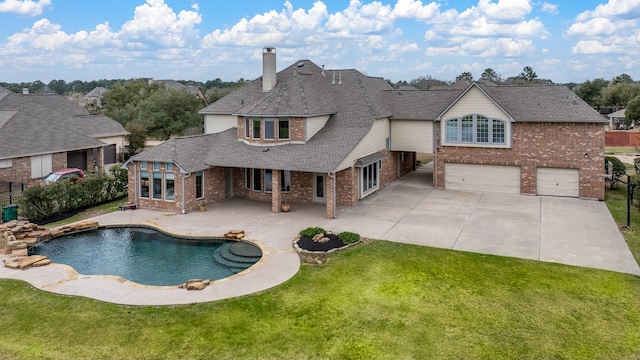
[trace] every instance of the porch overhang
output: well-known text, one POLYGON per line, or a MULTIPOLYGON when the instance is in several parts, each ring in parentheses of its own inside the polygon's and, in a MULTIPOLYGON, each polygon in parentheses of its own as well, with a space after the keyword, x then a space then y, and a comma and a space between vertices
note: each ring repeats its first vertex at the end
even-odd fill
POLYGON ((355 167, 364 167, 372 164, 379 161, 383 160, 387 156, 385 154, 380 152, 377 152, 360 158, 356 160, 355 164, 355 167))

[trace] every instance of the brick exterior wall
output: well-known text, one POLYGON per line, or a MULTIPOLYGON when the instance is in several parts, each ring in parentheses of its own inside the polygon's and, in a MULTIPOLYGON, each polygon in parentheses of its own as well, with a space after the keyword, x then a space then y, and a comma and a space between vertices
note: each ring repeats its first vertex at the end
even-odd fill
MULTIPOLYGON (((182 212, 182 201, 183 195, 182 182, 184 178, 184 212, 196 211, 201 204, 209 204, 225 199, 225 168, 218 167, 204 170, 204 198, 195 199, 196 187, 195 172, 188 176, 179 173, 175 165, 173 171, 167 171, 165 163, 161 163, 159 172, 164 173, 170 172, 174 174, 175 188, 175 201, 139 197, 140 189, 140 171, 148 171, 151 181, 152 163, 148 163, 148 169, 142 170, 140 162, 130 162, 129 167, 129 201, 136 203, 141 208, 178 212, 182 212)), ((271 203, 273 212, 279 212, 283 201, 294 203, 313 203, 313 173, 307 172, 291 172, 291 191, 281 193, 278 175, 280 171, 274 169, 272 181, 273 192, 255 191, 245 186, 245 168, 232 168, 232 175, 234 196, 271 203)), ((351 167, 336 173, 336 204, 346 206, 354 205, 359 201, 358 190, 358 168, 351 167)), ((403 162, 401 152, 388 152, 387 156, 383 161, 383 165, 380 174, 380 189, 397 179, 398 170, 403 175, 414 168, 415 153, 405 153, 403 162)), ((333 179, 326 174, 326 198, 327 217, 333 218, 333 179)), ((264 170, 256 169, 253 171, 261 171, 261 178, 264 179, 264 170)), ((264 180, 261 185, 264 189, 264 180)))
MULTIPOLYGON (((604 199, 604 181, 603 174, 605 134, 604 126, 600 124, 568 123, 516 123, 512 123, 513 129, 513 143, 511 149, 496 148, 437 146, 436 163, 436 168, 434 172, 434 185, 440 188, 444 187, 445 176, 444 171, 445 162, 472 164, 503 165, 519 166, 521 170, 521 194, 536 194, 536 175, 538 167, 563 168, 579 169, 580 179, 579 197, 583 198, 604 199)), ((440 126, 435 126, 437 144, 440 144, 440 126)))
POLYGON ((173 171, 166 171, 166 163, 161 163, 160 170, 155 170, 155 172, 168 173, 174 173, 174 193, 175 197, 173 201, 169 201, 162 199, 143 198, 139 196, 140 192, 140 181, 139 177, 141 171, 149 171, 149 177, 152 178, 151 171, 152 162, 148 164, 148 169, 142 170, 140 162, 131 162, 128 166, 128 201, 136 203, 140 208, 162 210, 176 212, 182 212, 182 200, 184 195, 184 211, 189 212, 197 210, 200 205, 204 205, 225 199, 225 185, 224 168, 212 168, 203 171, 203 191, 204 197, 196 199, 196 173, 186 174, 182 174, 178 171, 177 166, 174 166, 173 171), (184 181, 184 192, 183 194, 183 179, 184 181))
MULTIPOLYGON (((238 117, 237 122, 237 135, 238 139, 243 139, 251 143, 261 144, 263 143, 294 142, 306 142, 306 119, 301 117, 289 118, 289 139, 283 140, 264 140, 264 121, 262 117, 261 122, 260 133, 260 139, 255 139, 251 136, 248 138, 245 137, 245 117, 238 117)), ((278 121, 279 118, 275 118, 275 124, 274 122, 276 136, 277 135, 278 121)), ((250 128, 250 136, 252 130, 250 128)))
MULTIPOLYGON (((0 181, 20 183, 28 184, 34 180, 31 177, 31 157, 20 157, 13 159, 13 166, 9 168, 4 168, 0 169, 0 181)), ((67 166, 67 153, 64 152, 52 154, 52 170, 54 171, 66 168, 67 166)))

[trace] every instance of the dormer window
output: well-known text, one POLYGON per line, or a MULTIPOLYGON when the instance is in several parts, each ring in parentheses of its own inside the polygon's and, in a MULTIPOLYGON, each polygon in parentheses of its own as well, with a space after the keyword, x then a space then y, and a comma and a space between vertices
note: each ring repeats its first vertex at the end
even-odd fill
POLYGON ((274 124, 275 122, 273 118, 264 118, 264 139, 267 140, 274 140, 275 138, 275 126, 274 124))
POLYGON ((252 138, 255 139, 260 139, 261 133, 261 119, 259 118, 253 118, 252 138))
POLYGON ((290 135, 290 119, 286 117, 277 118, 269 117, 262 118, 260 117, 244 117, 244 133, 239 133, 250 142, 255 142, 255 140, 259 140, 267 142, 274 142, 283 141, 287 142, 291 140, 290 135))
POLYGON ((278 136, 280 140, 288 140, 289 138, 289 119, 287 118, 280 118, 278 122, 279 126, 278 127, 278 136))

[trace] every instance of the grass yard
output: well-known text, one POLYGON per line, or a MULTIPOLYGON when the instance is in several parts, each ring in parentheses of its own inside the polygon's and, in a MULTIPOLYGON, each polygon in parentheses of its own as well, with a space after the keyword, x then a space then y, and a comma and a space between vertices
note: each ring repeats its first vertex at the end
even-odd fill
POLYGON ((605 154, 626 154, 631 155, 639 153, 639 149, 635 147, 630 146, 628 147, 624 147, 606 146, 605 149, 605 154))
MULTIPOLYGON (((640 278, 631 275, 555 264, 378 241, 335 254, 325 266, 302 265, 300 272, 285 284, 263 293, 210 303, 167 307, 134 307, 109 304, 89 299, 45 293, 21 281, 0 279, 0 359, 399 359, 640 359, 640 278)), ((626 189, 608 190, 606 203, 619 225, 626 224, 626 189)), ((623 232, 636 258, 640 258, 640 213, 635 207, 632 211, 632 230, 623 232)), ((114 204, 98 211, 112 211, 114 204)))
MULTIPOLYGON (((616 185, 616 189, 611 190, 607 190, 605 201, 614 219, 620 228, 626 227, 627 221, 627 207, 626 202, 627 192, 626 185, 620 183, 616 185)), ((640 263, 640 209, 634 206, 632 206, 630 211, 631 229, 622 230, 622 233, 627 243, 637 262, 640 263)), ((638 205, 638 200, 634 200, 634 204, 638 205)), ((636 195, 639 190, 636 190, 636 195)))
POLYGON ((88 299, 50 294, 37 290, 24 282, 0 279, 0 359, 393 359, 638 359, 640 351, 640 279, 630 275, 554 264, 376 241, 335 255, 325 266, 304 266, 292 280, 272 290, 250 296, 203 304, 168 307, 133 307, 108 304, 88 299))

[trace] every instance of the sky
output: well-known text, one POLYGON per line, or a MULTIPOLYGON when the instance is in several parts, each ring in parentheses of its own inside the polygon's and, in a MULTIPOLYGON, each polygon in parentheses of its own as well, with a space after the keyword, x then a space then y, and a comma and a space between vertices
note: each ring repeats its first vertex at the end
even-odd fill
POLYGON ((265 46, 276 47, 278 71, 304 58, 328 69, 356 69, 367 75, 398 81, 427 77, 450 81, 463 72, 470 72, 477 80, 485 69, 490 68, 503 78, 519 75, 525 66, 531 66, 539 77, 558 83, 581 82, 598 78, 610 79, 624 73, 640 81, 640 0, 451 0, 447 1, 393 0, 370 1, 366 0, 117 0, 0 0, 0 82, 61 81, 145 78, 204 81, 219 78, 225 81, 258 78, 262 71, 262 51, 265 46))

